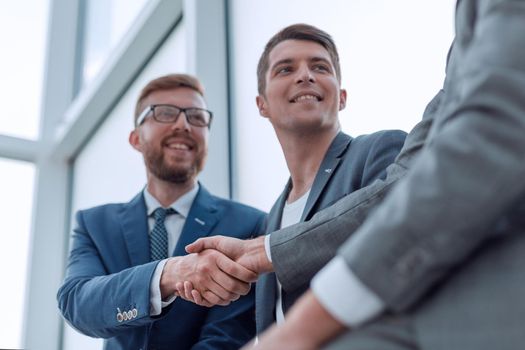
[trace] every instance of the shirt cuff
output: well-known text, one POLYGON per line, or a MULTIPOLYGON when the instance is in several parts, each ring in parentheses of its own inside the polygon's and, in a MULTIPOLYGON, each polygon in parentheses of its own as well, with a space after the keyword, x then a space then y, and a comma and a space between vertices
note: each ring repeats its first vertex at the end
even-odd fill
POLYGON ((161 314, 163 308, 167 306, 173 302, 177 298, 173 294, 168 300, 164 301, 161 300, 160 281, 161 276, 165 265, 168 259, 164 259, 159 262, 156 268, 150 284, 150 316, 156 316, 161 314))
POLYGON ((270 238, 271 234, 267 234, 269 235, 266 235, 264 240, 264 244, 266 255, 270 263, 272 263, 271 251, 270 246, 270 238))
POLYGON ((344 258, 337 256, 316 275, 312 281, 311 287, 316 297, 323 306, 334 318, 343 323, 348 327, 355 328, 370 320, 381 313, 385 306, 383 302, 379 297, 360 281, 347 265, 344 258))

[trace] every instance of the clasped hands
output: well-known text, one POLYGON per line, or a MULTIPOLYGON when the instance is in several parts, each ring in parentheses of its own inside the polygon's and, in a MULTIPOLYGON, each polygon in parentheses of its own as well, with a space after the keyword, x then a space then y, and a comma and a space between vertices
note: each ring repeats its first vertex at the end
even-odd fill
POLYGON ((185 248, 189 255, 170 258, 165 265, 161 278, 160 284, 162 298, 165 299, 173 294, 199 305, 209 307, 216 305, 226 305, 249 292, 252 282, 256 281, 260 273, 272 271, 272 264, 268 261, 264 247, 264 237, 248 240, 244 240, 223 236, 214 236, 199 239, 185 248))

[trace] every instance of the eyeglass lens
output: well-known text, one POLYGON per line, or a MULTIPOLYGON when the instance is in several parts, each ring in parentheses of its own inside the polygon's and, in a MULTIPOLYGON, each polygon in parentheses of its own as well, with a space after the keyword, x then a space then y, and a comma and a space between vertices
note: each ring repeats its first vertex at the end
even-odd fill
POLYGON ((183 110, 189 123, 198 126, 205 126, 209 124, 210 118, 210 113, 203 109, 196 108, 192 108, 182 109, 175 106, 160 105, 154 107, 154 118, 161 122, 174 122, 178 117, 183 110))

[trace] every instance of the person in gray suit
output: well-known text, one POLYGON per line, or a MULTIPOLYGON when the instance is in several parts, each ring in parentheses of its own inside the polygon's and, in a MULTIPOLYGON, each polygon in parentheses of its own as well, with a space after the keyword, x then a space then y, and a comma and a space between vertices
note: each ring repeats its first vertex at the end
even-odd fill
MULTIPOLYGON (((315 349, 327 344, 327 349, 391 350, 414 349, 445 350, 514 350, 523 349, 525 342, 523 322, 525 318, 525 275, 522 270, 525 263, 525 161, 525 0, 458 0, 456 8, 456 37, 450 54, 443 96, 434 117, 422 150, 402 179, 398 181, 382 203, 340 249, 337 256, 315 277, 309 290, 289 313, 286 322, 263 335, 256 348, 315 349)), ((309 231, 345 231, 355 204, 345 198, 331 208, 330 216, 309 231)))
MULTIPOLYGON (((257 104, 261 115, 271 122, 282 148, 291 176, 283 192, 270 212, 267 225, 267 233, 285 226, 310 219, 315 213, 348 194, 386 176, 386 168, 394 161, 404 142, 407 133, 400 131, 382 131, 353 138, 342 132, 337 113, 344 108, 346 103, 346 91, 341 88, 341 75, 337 50, 332 38, 320 29, 304 24, 296 24, 285 28, 273 36, 267 44, 258 64, 258 91, 257 104)), ((274 274, 270 273, 260 277, 256 286, 256 310, 258 330, 262 331, 276 320, 281 320, 288 309, 308 287, 308 281, 294 289, 282 291, 274 274)))

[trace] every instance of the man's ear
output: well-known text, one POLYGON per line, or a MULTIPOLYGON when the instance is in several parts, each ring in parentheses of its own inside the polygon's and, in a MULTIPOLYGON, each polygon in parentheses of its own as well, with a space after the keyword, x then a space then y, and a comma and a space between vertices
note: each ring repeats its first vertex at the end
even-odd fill
POLYGON ((341 89, 340 91, 339 106, 339 111, 343 110, 346 106, 347 95, 347 91, 345 89, 341 89))
POLYGON ((267 104, 264 97, 265 96, 259 95, 256 98, 256 103, 259 110, 260 115, 266 118, 270 117, 269 116, 267 108, 267 104))
POLYGON ((135 129, 131 131, 129 135, 129 142, 132 147, 136 150, 142 153, 140 139, 139 134, 137 129, 135 129))

